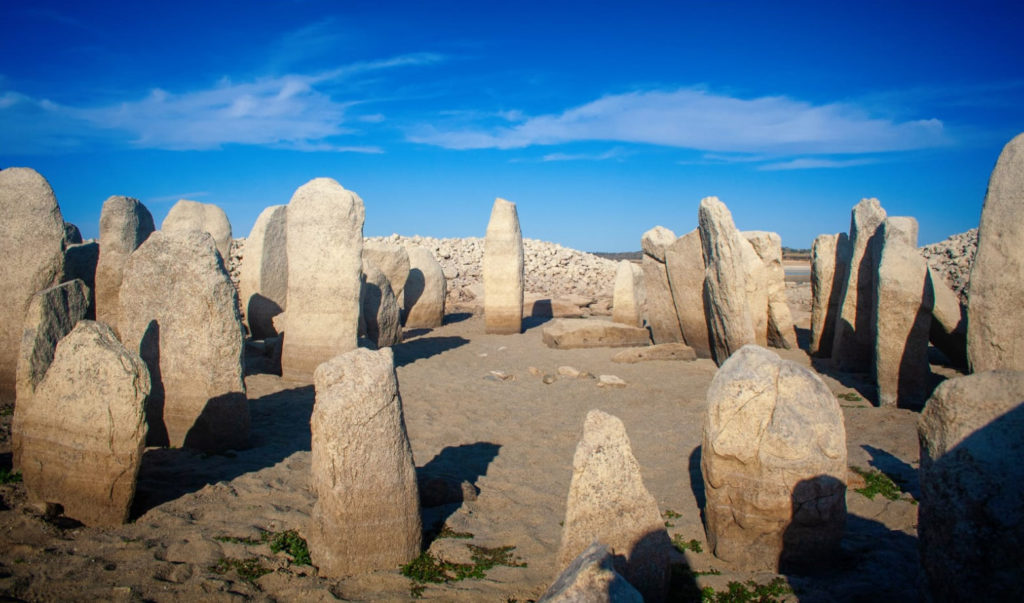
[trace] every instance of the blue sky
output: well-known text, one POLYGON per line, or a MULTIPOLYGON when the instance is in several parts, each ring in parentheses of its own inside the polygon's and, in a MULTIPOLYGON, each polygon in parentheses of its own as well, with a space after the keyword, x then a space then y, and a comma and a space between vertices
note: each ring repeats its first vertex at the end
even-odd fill
POLYGON ((976 226, 991 170, 1004 143, 1024 129, 1024 2, 943 3, 939 2, 490 2, 183 2, 8 3, 0 29, 0 166, 33 166, 51 182, 66 218, 95 237, 102 201, 115 193, 142 199, 159 223, 179 197, 217 204, 227 210, 236 236, 245 236, 263 207, 287 202, 296 188, 313 177, 330 176, 365 199, 367 235, 482 236, 494 196, 516 201, 524 235, 591 251, 636 250, 641 233, 658 223, 683 234, 696 226, 699 199, 716 194, 729 206, 740 229, 776 230, 788 247, 808 247, 816 234, 848 230, 850 208, 863 197, 876 196, 891 215, 916 216, 923 245, 976 226))

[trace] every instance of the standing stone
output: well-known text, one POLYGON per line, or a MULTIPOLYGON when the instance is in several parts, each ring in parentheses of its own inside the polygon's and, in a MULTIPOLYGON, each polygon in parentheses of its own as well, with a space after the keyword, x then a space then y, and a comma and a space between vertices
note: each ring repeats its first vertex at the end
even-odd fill
POLYGON ((684 341, 677 316, 665 262, 667 249, 676 239, 675 234, 670 230, 661 226, 656 226, 642 234, 641 241, 643 252, 641 264, 643 275, 645 294, 645 315, 654 343, 678 343, 684 341))
POLYGON ((613 290, 613 310, 612 317, 614 322, 636 327, 643 327, 642 314, 646 298, 642 269, 634 263, 628 260, 621 260, 618 265, 613 290))
POLYGON ((81 321, 57 346, 52 364, 32 397, 23 404, 19 399, 13 430, 18 434, 23 481, 30 500, 63 505, 65 515, 90 526, 112 526, 127 522, 136 486, 136 479, 144 449, 146 431, 144 401, 150 390, 150 377, 142 360, 123 346, 107 326, 91 321, 81 321))
POLYGON ((595 542, 574 559, 536 603, 643 603, 644 599, 640 593, 614 569, 612 554, 606 545, 595 542))
POLYGON ((161 225, 161 230, 170 233, 178 233, 191 231, 208 232, 213 238, 217 249, 226 266, 228 260, 232 236, 231 226, 226 214, 221 208, 213 204, 207 204, 183 199, 178 201, 171 209, 161 225))
POLYGON ((1024 559, 1024 433, 1024 371, 991 371, 948 380, 939 385, 927 403, 919 421, 921 499, 918 514, 918 535, 922 565, 934 601, 1015 601, 1020 599, 1024 559))
POLYGON ((970 296, 968 310, 968 353, 971 370, 977 372, 1001 369, 1024 370, 1024 247, 1020 244, 1024 239, 1024 134, 1019 134, 1005 146, 991 175, 979 223, 978 246, 970 277, 970 296))
POLYGON ((872 311, 875 305, 873 298, 877 268, 869 249, 877 238, 876 233, 887 215, 876 198, 861 200, 852 210, 850 234, 850 264, 841 299, 839 315, 835 328, 832 350, 832 363, 835 368, 847 372, 867 372, 871 370, 874 348, 874 317, 872 311))
POLYGON ((756 341, 754 328, 747 296, 747 264, 744 257, 745 247, 750 248, 749 243, 740 237, 727 207, 716 196, 702 199, 699 210, 699 230, 705 267, 704 296, 712 355, 718 365, 722 365, 730 355, 745 345, 756 341))
POLYGON ((258 217, 246 241, 245 254, 241 262, 238 287, 250 333, 254 339, 264 339, 278 335, 273 323, 273 317, 282 313, 286 307, 288 286, 287 223, 287 205, 275 205, 265 208, 258 217))
POLYGON ((876 318, 874 364, 873 370, 880 406, 920 407, 927 397, 930 372, 928 357, 929 334, 934 297, 928 282, 928 267, 926 261, 917 250, 917 220, 909 217, 888 217, 880 228, 878 271, 874 296, 875 306, 872 313, 876 318))
POLYGON ((21 400, 31 397, 37 385, 41 381, 52 361, 58 342, 73 329, 78 322, 86 317, 88 306, 88 289, 82 281, 78 279, 45 289, 34 295, 25 314, 17 368, 17 399, 21 400))
POLYGON ((782 252, 781 239, 777 233, 761 231, 750 231, 743 234, 761 260, 766 278, 765 289, 767 296, 767 327, 766 334, 767 344, 773 347, 785 349, 794 349, 798 348, 793 320, 786 297, 785 272, 782 262, 782 252))
POLYGON ((712 358, 703 293, 705 274, 705 268, 699 231, 696 229, 674 241, 666 250, 666 267, 677 318, 685 341, 700 358, 712 358))
POLYGON ((768 313, 769 308, 768 291, 769 272, 766 266, 743 233, 739 233, 739 245, 740 255, 745 273, 746 297, 750 312, 752 326, 754 331, 755 343, 762 346, 768 346, 768 332, 769 328, 768 313))
POLYGON ((161 231, 153 233, 129 258, 124 269, 120 298, 121 307, 119 321, 122 340, 130 351, 138 352, 147 365, 154 384, 146 408, 150 445, 186 446, 209 451, 244 448, 248 441, 250 419, 243 378, 243 332, 237 306, 237 295, 211 237, 206 233, 192 231, 171 235, 161 231))
POLYGON ((844 232, 833 235, 821 235, 816 238, 812 246, 811 282, 812 298, 810 349, 812 355, 823 357, 831 357, 836 321, 838 316, 843 286, 846 280, 850 262, 849 255, 851 251, 848 235, 844 232))
POLYGON ((931 290, 934 295, 934 302, 929 339, 938 349, 942 351, 953 364, 963 368, 967 368, 967 317, 965 308, 961 305, 959 299, 941 275, 935 272, 929 267, 928 277, 931 290))
POLYGON ((372 241, 364 241, 362 260, 364 273, 368 266, 373 266, 385 274, 390 284, 395 297, 401 306, 404 299, 404 290, 411 268, 408 252, 403 246, 391 243, 372 241))
POLYGON ((483 265, 485 332, 499 334, 519 334, 522 329, 524 278, 524 251, 521 232, 515 204, 500 198, 496 198, 486 232, 483 265))
POLYGON ((147 208, 138 200, 123 196, 111 196, 104 202, 101 212, 99 230, 100 254, 96 268, 96 288, 95 293, 96 319, 110 326, 115 333, 119 333, 118 316, 120 308, 119 296, 123 275, 124 267, 130 254, 142 244, 155 230, 153 218, 147 208))
POLYGON ((310 555, 321 576, 331 578, 377 570, 392 570, 420 554, 421 526, 419 500, 414 461, 406 430, 391 349, 375 351, 356 349, 325 362, 317 368, 315 376, 316 401, 311 419, 311 485, 317 497, 307 532, 310 555))
POLYGON ((75 224, 64 221, 65 241, 66 246, 74 245, 83 243, 83 239, 79 228, 75 224))
POLYGON ((58 281, 62 283, 76 280, 81 280, 87 288, 88 304, 85 318, 95 320, 95 278, 99 254, 99 244, 95 240, 83 243, 71 244, 65 249, 62 275, 58 281))
POLYGON ((365 321, 367 337, 379 348, 388 347, 401 342, 402 336, 402 328, 400 322, 400 310, 395 296, 386 275, 372 265, 367 267, 368 272, 364 276, 362 291, 362 315, 365 321))
POLYGON ((0 288, 0 401, 14 401, 16 388, 16 373, 25 312, 34 294, 58 283, 63 270, 65 233, 63 220, 53 192, 49 184, 40 174, 29 168, 8 168, 0 171, 0 209, 4 218, 0 221, 0 251, 5 267, 3 282, 0 288))
POLYGON ((406 248, 409 259, 410 269, 403 291, 405 315, 405 326, 411 328, 430 328, 442 326, 445 312, 446 282, 442 268, 432 252, 420 246, 411 245, 406 248))
POLYGON ((710 384, 701 453, 701 463, 707 503, 705 507, 708 543, 716 556, 743 569, 776 571, 827 562, 838 550, 846 519, 845 484, 847 453, 843 414, 834 396, 817 375, 795 363, 782 360, 772 351, 752 345, 743 347, 721 366, 710 384))
POLYGON ((629 439, 621 420, 599 410, 591 410, 586 416, 582 437, 576 449, 557 567, 565 568, 594 541, 608 545, 615 557, 615 569, 643 594, 646 601, 662 601, 666 597, 670 577, 669 556, 670 542, 656 502, 643 484, 639 465, 632 453, 629 439))
POLYGON ((283 377, 288 380, 310 382, 317 365, 356 347, 360 311, 362 230, 365 217, 363 201, 358 195, 345 189, 333 179, 317 178, 301 186, 294 194, 289 204, 287 222, 288 290, 282 360, 283 377))

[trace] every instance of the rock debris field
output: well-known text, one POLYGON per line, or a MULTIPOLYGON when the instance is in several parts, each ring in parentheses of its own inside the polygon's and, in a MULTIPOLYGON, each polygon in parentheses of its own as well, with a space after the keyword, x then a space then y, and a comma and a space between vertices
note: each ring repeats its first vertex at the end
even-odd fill
POLYGON ((266 207, 247 238, 233 237, 226 214, 214 205, 181 200, 160 226, 138 200, 113 196, 102 205, 99 241, 76 239, 44 177, 29 168, 0 169, 0 245, 10 261, 0 337, 0 591, 6 600, 229 601, 431 600, 444 601, 723 601, 822 601, 1011 600, 1023 590, 1024 319, 1019 308, 1024 258, 1015 242, 1024 234, 1024 136, 1008 142, 993 171, 979 228, 920 249, 915 218, 888 215, 877 198, 853 204, 850 221, 815 239, 810 262, 786 259, 777 233, 737 230, 727 204, 712 196, 693 205, 694 230, 679 235, 659 225, 637 235, 642 259, 617 261, 521 236, 516 204, 499 198, 479 219, 482 238, 362 237, 363 220, 374 204, 327 177, 300 186, 287 205, 266 207))

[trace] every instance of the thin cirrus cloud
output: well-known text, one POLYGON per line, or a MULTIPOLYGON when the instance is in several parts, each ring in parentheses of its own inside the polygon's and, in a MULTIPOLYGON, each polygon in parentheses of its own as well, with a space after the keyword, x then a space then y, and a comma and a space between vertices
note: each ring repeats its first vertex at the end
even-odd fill
POLYGON ((842 168, 873 164, 879 161, 875 158, 838 159, 816 158, 798 158, 791 160, 764 164, 757 167, 758 170, 765 171, 800 170, 807 169, 842 168))
POLYGON ((515 125, 492 127, 458 127, 447 129, 427 124, 411 131, 407 137, 410 141, 454 149, 512 149, 586 141, 606 141, 647 144, 724 153, 762 153, 774 155, 821 154, 851 154, 902 151, 940 146, 950 142, 939 119, 927 119, 901 122, 873 116, 858 106, 846 103, 814 104, 781 96, 770 96, 748 99, 716 94, 700 88, 684 88, 671 91, 641 91, 610 95, 560 113, 530 117, 515 125))

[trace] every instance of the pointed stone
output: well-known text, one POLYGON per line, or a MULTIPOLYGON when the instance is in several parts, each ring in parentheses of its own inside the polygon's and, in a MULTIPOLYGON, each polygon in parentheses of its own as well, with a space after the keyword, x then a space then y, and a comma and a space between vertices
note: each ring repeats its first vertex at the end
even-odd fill
POLYGON ((400 312, 397 301, 386 275, 375 267, 371 265, 366 267, 368 271, 364 276, 362 295, 362 315, 365 321, 367 338, 374 342, 377 348, 388 347, 400 342, 402 338, 402 328, 399 320, 400 312))
POLYGON ((613 309, 612 318, 614 322, 636 327, 643 327, 642 314, 646 299, 642 269, 634 263, 627 260, 623 260, 618 263, 613 292, 613 309))
POLYGON ((644 599, 640 593, 615 570, 611 553, 606 545, 595 542, 575 558, 543 595, 538 599, 538 603, 643 603, 644 599))
POLYGON ((119 294, 123 277, 124 267, 129 257, 155 230, 153 217, 146 207, 136 199, 123 196, 111 196, 104 202, 100 216, 99 235, 100 253, 96 268, 96 288, 95 293, 96 319, 110 326, 115 333, 119 333, 118 315, 120 308, 119 294))
POLYGON ((524 278, 524 251, 521 231, 515 204, 500 198, 496 198, 486 232, 483 266, 485 332, 500 334, 519 334, 522 329, 524 278))
POLYGON ((409 259, 410 268, 403 292, 405 315, 405 327, 410 328, 432 328, 442 326, 444 318, 447 287, 442 267, 431 251, 420 246, 411 245, 406 248, 409 259))
POLYGON ((210 234, 223 261, 226 265, 229 254, 232 237, 231 226, 226 214, 221 208, 216 205, 181 199, 171 209, 161 225, 161 231, 169 233, 181 233, 193 231, 204 232, 210 234))
POLYGON ((751 231, 742 233, 751 245, 762 262, 765 276, 765 292, 767 296, 767 327, 766 334, 768 346, 785 349, 794 349, 798 348, 792 316, 786 297, 785 272, 782 262, 782 252, 781 239, 777 233, 761 231, 751 231))
POLYGON ((845 232, 832 235, 821 235, 815 239, 812 248, 811 282, 812 298, 810 354, 820 357, 831 357, 836 322, 838 317, 843 285, 844 287, 849 267, 851 250, 848 236, 845 232))
POLYGON ((249 330, 254 339, 263 339, 279 335, 273 324, 273 317, 282 313, 287 305, 288 281, 287 230, 287 205, 274 205, 262 210, 246 240, 245 252, 239 270, 239 292, 249 330))

